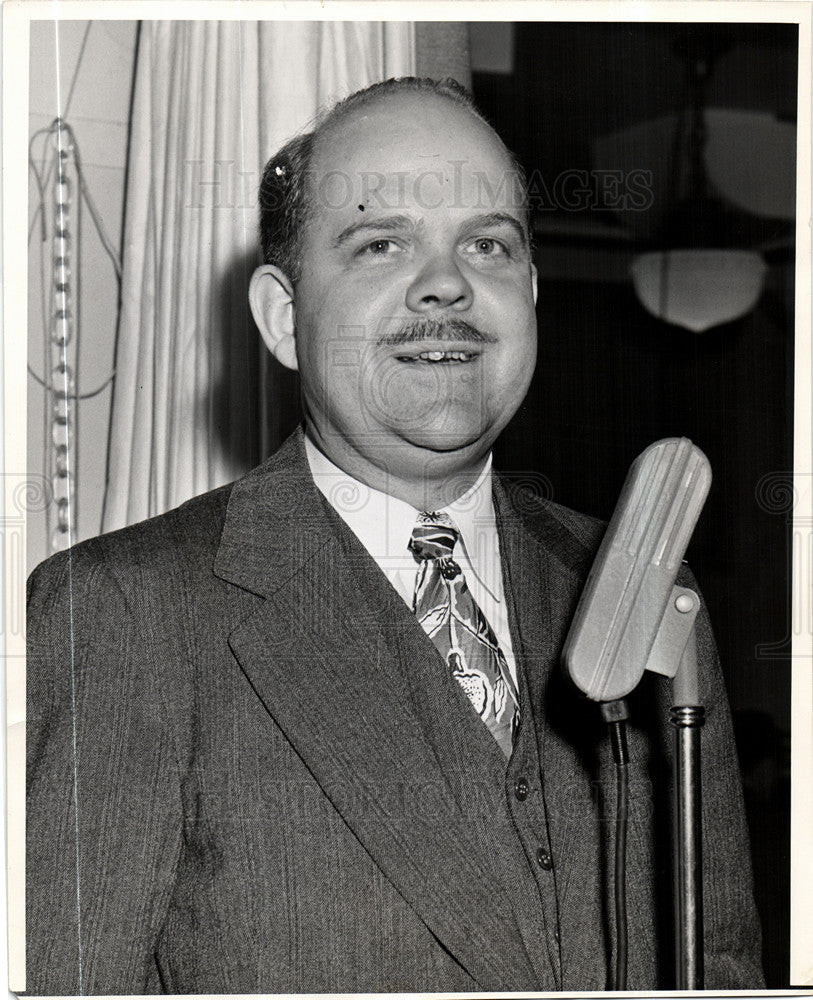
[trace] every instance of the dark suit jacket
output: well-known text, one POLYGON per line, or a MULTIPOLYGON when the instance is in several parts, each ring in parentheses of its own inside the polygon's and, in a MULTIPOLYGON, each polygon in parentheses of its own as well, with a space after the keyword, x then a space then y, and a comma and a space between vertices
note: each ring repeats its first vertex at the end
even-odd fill
MULTIPOLYGON (((568 690, 557 669, 562 643, 601 532, 601 525, 497 481, 494 486, 512 633, 520 674, 522 725, 509 766, 415 619, 311 481, 299 432, 273 458, 241 480, 151 521, 87 542, 42 564, 30 580, 28 686, 28 993, 461 991, 606 989, 612 956, 613 775, 598 711, 568 690)), ((707 987, 753 988, 761 984, 747 849, 729 717, 706 618, 698 628, 708 720, 704 733, 707 987)), ((661 678, 647 676, 632 699, 629 866, 630 989, 672 985, 667 789, 669 688, 661 678)))

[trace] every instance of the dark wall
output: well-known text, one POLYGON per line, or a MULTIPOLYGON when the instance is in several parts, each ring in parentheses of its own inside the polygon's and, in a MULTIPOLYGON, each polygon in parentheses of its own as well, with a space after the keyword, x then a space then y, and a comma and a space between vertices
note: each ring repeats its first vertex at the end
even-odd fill
MULTIPOLYGON (((752 842, 757 894, 765 941, 764 958, 769 987, 788 986, 789 778, 790 686, 789 661, 789 526, 783 485, 792 466, 793 362, 792 261, 773 265, 759 307, 742 320, 696 335, 655 320, 640 307, 622 266, 608 267, 606 244, 599 255, 583 238, 576 248, 577 272, 570 281, 549 265, 558 248, 547 244, 538 255, 540 362, 526 402, 500 441, 496 458, 502 470, 531 470, 546 478, 552 499, 592 515, 609 518, 631 461, 650 443, 665 436, 688 436, 707 453, 715 480, 688 555, 701 586, 714 625, 735 719, 752 842)), ((473 86, 478 102, 529 170, 552 178, 564 169, 590 169, 589 140, 594 133, 676 110, 684 98, 682 70, 668 25, 517 24, 514 75, 474 75, 473 86)), ((711 104, 792 114, 795 107, 796 55, 795 26, 740 26, 710 86, 711 104)), ((562 253, 575 254, 560 235, 562 253)))

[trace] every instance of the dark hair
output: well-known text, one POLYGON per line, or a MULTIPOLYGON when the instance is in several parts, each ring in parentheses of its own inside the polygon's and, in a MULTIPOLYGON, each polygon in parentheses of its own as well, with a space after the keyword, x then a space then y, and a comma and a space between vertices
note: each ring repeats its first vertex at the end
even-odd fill
MULTIPOLYGON (((279 267, 295 284, 300 278, 300 241, 312 207, 308 189, 308 179, 313 152, 318 139, 351 111, 381 97, 403 93, 430 93, 447 99, 465 108, 488 127, 493 128, 477 107, 471 94, 452 77, 441 81, 428 78, 402 77, 381 81, 350 95, 316 118, 310 130, 291 139, 268 161, 263 172, 259 192, 260 220, 260 240, 263 262, 279 267)), ((511 153, 507 151, 525 194, 526 180, 523 168, 511 153)))

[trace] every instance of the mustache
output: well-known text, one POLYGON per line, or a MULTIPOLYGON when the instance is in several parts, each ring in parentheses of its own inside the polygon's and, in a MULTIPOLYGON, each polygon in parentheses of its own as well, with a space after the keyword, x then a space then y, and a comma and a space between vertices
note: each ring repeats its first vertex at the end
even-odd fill
POLYGON ((427 341, 444 342, 464 342, 476 344, 489 344, 497 342, 497 338, 481 330, 465 320, 452 317, 440 318, 426 317, 405 323, 396 332, 378 338, 376 346, 399 346, 427 341))

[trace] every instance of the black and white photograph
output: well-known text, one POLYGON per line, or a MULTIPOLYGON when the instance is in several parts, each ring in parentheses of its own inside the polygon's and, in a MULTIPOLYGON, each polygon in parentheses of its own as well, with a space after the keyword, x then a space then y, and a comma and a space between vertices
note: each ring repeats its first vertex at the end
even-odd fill
POLYGON ((26 996, 428 994, 442 997, 755 991, 813 993, 813 679, 810 244, 811 3, 310 3, 10 3, 3 5, 4 518, 9 990, 26 996))

